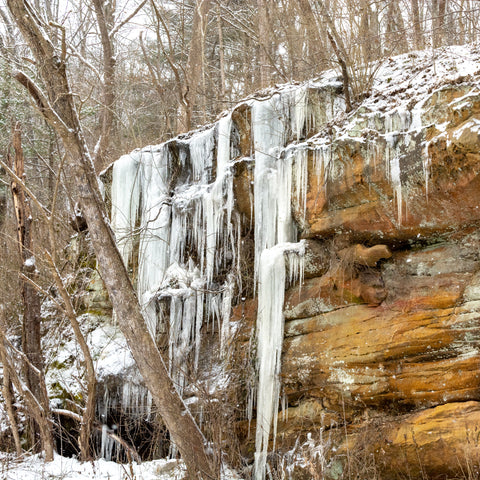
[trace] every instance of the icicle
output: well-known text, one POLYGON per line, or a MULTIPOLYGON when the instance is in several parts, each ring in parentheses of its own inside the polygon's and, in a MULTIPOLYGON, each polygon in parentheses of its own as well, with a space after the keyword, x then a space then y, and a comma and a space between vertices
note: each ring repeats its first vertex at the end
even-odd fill
POLYGON ((219 120, 218 125, 217 155, 217 171, 216 175, 217 179, 222 178, 225 170, 230 161, 231 130, 232 126, 232 121, 231 112, 219 120))
POLYGON ((151 413, 152 399, 151 394, 145 386, 127 380, 122 387, 122 398, 121 402, 122 410, 131 416, 140 420, 141 419, 149 418, 151 413))
POLYGON ((292 126, 292 131, 297 141, 301 139, 305 127, 308 123, 307 118, 308 112, 307 105, 307 93, 308 91, 306 86, 304 86, 295 90, 294 97, 294 102, 292 120, 294 119, 294 122, 292 126))
POLYGON ((206 184, 210 181, 213 165, 213 154, 215 142, 214 129, 212 128, 198 133, 195 133, 189 141, 190 159, 192 167, 193 182, 197 183, 206 184))
POLYGON ((199 361, 199 357, 201 341, 201 330, 203 323, 204 310, 203 312, 204 304, 204 293, 200 290, 199 292, 197 289, 196 298, 196 305, 195 328, 195 350, 194 365, 195 371, 198 367, 199 361))
POLYGON ((163 144, 160 148, 144 151, 142 192, 143 194, 141 231, 139 249, 137 291, 143 308, 149 331, 154 337, 156 330, 156 315, 151 306, 147 308, 153 297, 163 281, 164 275, 169 263, 170 225, 171 209, 169 199, 169 188, 170 162, 168 146, 163 144))
POLYGON ((390 181, 394 190, 396 204, 397 206, 397 220, 400 225, 402 222, 402 207, 403 201, 402 196, 402 192, 400 164, 400 159, 398 155, 393 155, 390 159, 390 169, 389 167, 390 175, 390 181))
POLYGON ((294 188, 296 203, 297 206, 302 210, 303 220, 305 223, 306 209, 306 203, 308 187, 308 148, 303 144, 301 147, 296 148, 290 154, 294 156, 294 171, 295 177, 294 188))
POLYGON ((221 329, 221 337, 220 350, 222 358, 226 355, 226 347, 231 335, 230 328, 230 319, 232 302, 233 298, 234 284, 234 277, 231 273, 227 279, 224 290, 223 294, 221 314, 222 319, 221 320, 222 324, 221 329))
POLYGON ((111 224, 116 237, 117 244, 123 260, 127 268, 133 251, 133 234, 139 209, 141 184, 139 167, 142 156, 142 151, 136 151, 131 154, 123 156, 114 163, 112 173, 112 185, 111 189, 112 205, 111 224))
POLYGON ((101 457, 108 461, 112 460, 114 445, 115 447, 115 442, 108 434, 108 425, 102 425, 101 448, 101 457))
MULTIPOLYGON (((283 243, 262 252, 260 263, 257 326, 257 361, 259 374, 257 396, 257 420, 255 450, 255 480, 261 480, 265 478, 266 459, 271 426, 273 425, 273 437, 275 442, 280 387, 279 376, 281 364, 281 354, 283 342, 284 320, 283 313, 284 295, 286 283, 286 272, 285 255, 302 255, 304 250, 304 244, 283 243)), ((291 267, 295 267, 294 262, 289 261, 291 267)), ((296 268, 297 272, 290 275, 301 275, 296 268)), ((299 268, 302 262, 297 262, 299 268)))
MULTIPOLYGON (((285 145, 289 124, 292 120, 284 113, 290 113, 290 108, 285 112, 286 107, 290 106, 290 92, 282 94, 276 93, 266 100, 254 102, 252 109, 252 127, 254 139, 255 158, 254 185, 255 233, 255 278, 258 277, 259 262, 262 251, 272 247, 278 242, 277 230, 278 214, 278 200, 280 196, 291 191, 281 190, 284 185, 278 182, 277 162, 281 150, 285 145)), ((281 181, 288 181, 288 176, 282 175, 281 181)), ((282 224, 282 238, 285 231, 286 224, 282 224)), ((301 127, 296 124, 295 129, 299 132, 301 127)), ((282 212, 284 215, 284 205, 281 204, 282 212)), ((284 223, 284 218, 280 221, 284 223)))
MULTIPOLYGON (((279 384, 280 358, 283 339, 283 301, 286 281, 285 252, 289 250, 297 251, 301 246, 287 242, 296 241, 296 232, 291 213, 293 155, 288 152, 281 154, 287 138, 289 128, 299 139, 304 126, 306 117, 306 93, 299 94, 290 92, 277 93, 267 100, 255 102, 252 108, 252 126, 254 138, 255 159, 254 186, 255 218, 255 278, 258 282, 257 353, 258 382, 257 387, 257 413, 255 471, 255 480, 263 480, 265 476, 268 441, 272 424, 275 438, 279 398, 279 384), (299 102, 292 107, 292 98, 299 102)), ((297 265, 289 260, 292 279, 297 275, 297 265)), ((250 400, 248 409, 250 414, 252 405, 250 400)))

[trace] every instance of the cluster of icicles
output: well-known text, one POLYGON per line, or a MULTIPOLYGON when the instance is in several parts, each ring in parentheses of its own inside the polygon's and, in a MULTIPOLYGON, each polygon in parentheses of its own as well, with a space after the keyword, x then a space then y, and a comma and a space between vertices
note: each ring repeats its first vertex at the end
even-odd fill
MULTIPOLYGON (((180 393, 186 388, 182 365, 192 350, 194 365, 198 365, 202 326, 207 322, 218 322, 221 335, 221 350, 225 350, 230 334, 230 317, 235 287, 241 282, 239 264, 240 220, 234 209, 233 184, 232 117, 228 114, 211 127, 195 133, 185 140, 176 139, 178 157, 174 158, 168 143, 135 151, 114 163, 112 181, 112 225, 126 266, 137 265, 134 275, 138 294, 150 332, 154 337, 160 328, 169 334, 169 369, 180 393), (162 318, 160 304, 163 299, 169 299, 168 318, 162 318), (225 280, 219 286, 217 278, 221 271, 225 280), (131 262, 134 255, 138 255, 137 262, 131 262), (172 186, 172 178, 177 178, 176 184, 172 186)), ((284 149, 289 135, 299 138, 307 120, 306 88, 277 92, 266 100, 251 102, 254 145, 255 279, 259 304, 257 326, 258 375, 256 408, 257 422, 255 468, 257 479, 264 478, 269 434, 278 410, 280 357, 283 338, 283 300, 286 283, 302 279, 303 243, 296 243, 297 231, 291 213, 291 196, 305 194, 307 154, 299 149, 298 159, 293 150, 286 155, 284 149), (285 278, 287 269, 291 278, 285 278)))
MULTIPOLYGON (((120 251, 127 266, 137 265, 132 273, 150 333, 169 332, 169 369, 181 395, 186 381, 182 367, 188 355, 198 366, 202 326, 210 321, 218 323, 223 354, 231 332, 230 319, 235 290, 240 291, 240 219, 234 208, 233 181, 235 154, 232 141, 233 122, 231 113, 221 118, 215 125, 183 138, 177 138, 175 157, 169 143, 137 150, 114 163, 112 183, 112 224, 120 251), (169 301, 169 310, 160 308, 165 299, 169 301), (217 282, 221 272, 222 284, 217 282)), ((275 434, 280 392, 279 378, 283 333, 283 304, 286 285, 302 279, 304 246, 302 242, 297 243, 297 227, 292 217, 292 201, 305 210, 308 177, 307 163, 310 155, 316 177, 326 179, 332 156, 331 146, 321 141, 316 144, 301 142, 303 133, 312 119, 308 103, 308 88, 297 86, 278 91, 267 98, 249 101, 252 123, 254 171, 255 290, 258 297, 258 312, 256 332, 257 354, 255 479, 265 479, 268 442, 272 427, 275 434), (288 140, 294 141, 286 148, 288 140)), ((401 188, 396 158, 394 154, 387 160, 393 186, 401 203, 401 188)), ((340 101, 331 113, 332 117, 343 107, 340 101)))

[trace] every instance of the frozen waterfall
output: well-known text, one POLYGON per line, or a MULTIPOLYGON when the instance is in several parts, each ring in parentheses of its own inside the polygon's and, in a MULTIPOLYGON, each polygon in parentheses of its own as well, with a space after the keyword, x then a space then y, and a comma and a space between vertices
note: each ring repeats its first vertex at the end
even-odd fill
MULTIPOLYGON (((233 117, 229 114, 220 119, 215 125, 176 140, 177 153, 173 155, 170 143, 138 150, 121 158, 113 167, 112 192, 112 224, 123 259, 134 280, 150 333, 168 332, 169 369, 180 393, 189 385, 184 366, 189 358, 198 366, 202 327, 207 321, 218 325, 221 355, 225 355, 230 335, 230 315, 241 280, 239 270, 240 223, 234 208, 233 180, 235 159, 232 144, 233 117)), ((253 146, 255 162, 253 189, 255 218, 254 281, 258 296, 257 341, 257 365, 258 377, 256 409, 257 417, 255 475, 257 479, 264 479, 268 441, 272 428, 275 433, 280 391, 279 377, 281 349, 283 341, 283 299, 286 286, 302 277, 303 243, 296 243, 297 231, 291 212, 293 196, 305 205, 308 155, 306 149, 288 152, 284 150, 288 141, 301 139, 308 120, 306 87, 290 87, 262 100, 251 100, 253 146)))

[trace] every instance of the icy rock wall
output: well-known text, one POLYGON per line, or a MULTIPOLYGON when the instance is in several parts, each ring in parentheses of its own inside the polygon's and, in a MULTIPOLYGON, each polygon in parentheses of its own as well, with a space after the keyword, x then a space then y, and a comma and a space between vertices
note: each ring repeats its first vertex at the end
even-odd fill
MULTIPOLYGON (((284 261, 301 257, 302 245, 292 246, 301 236, 323 238, 338 236, 343 242, 364 241, 394 245, 424 237, 432 228, 445 227, 432 205, 445 207, 449 218, 453 210, 436 178, 442 167, 439 146, 446 143, 459 164, 457 176, 466 171, 457 152, 477 130, 475 122, 462 124, 464 112, 475 109, 477 98, 467 87, 448 94, 448 85, 425 86, 407 70, 414 68, 414 61, 405 55, 383 67, 369 97, 348 117, 343 114, 344 104, 339 91, 341 84, 333 74, 313 84, 275 89, 258 98, 245 101, 213 125, 158 146, 144 148, 122 158, 113 167, 112 200, 112 222, 125 262, 133 276, 152 335, 168 332, 170 370, 181 392, 186 386, 181 364, 191 358, 197 366, 204 326, 212 323, 221 334, 221 350, 225 355, 233 326, 229 320, 233 308, 241 301, 242 281, 240 247, 250 220, 254 231, 253 290, 258 298, 257 335, 259 380, 256 395, 256 479, 263 479, 268 441, 278 410, 280 356, 283 340, 283 301, 286 285, 284 261), (238 175, 239 164, 254 164, 253 174, 238 175), (447 113, 435 104, 437 96, 447 98, 447 113), (240 123, 240 112, 249 112, 240 123), (384 94, 391 93, 393 105, 384 94)), ((376 288, 362 290, 361 281, 355 277, 351 298, 377 305, 386 297, 376 288)), ((471 209, 461 209, 454 217, 460 223, 476 217, 471 209)), ((332 305, 319 300, 313 311, 324 313, 332 305)), ((456 65, 455 75, 459 75, 468 62, 456 65)), ((301 264, 286 270, 301 275, 301 264)), ((443 68, 438 62, 432 68, 443 68)))
MULTIPOLYGON (((242 280, 239 265, 239 249, 241 218, 236 210, 233 190, 234 154, 237 150, 232 147, 232 116, 228 113, 215 125, 165 144, 136 151, 114 163, 112 177, 112 224, 125 264, 132 272, 150 332, 154 336, 159 332, 168 332, 170 371, 181 393, 186 386, 182 368, 193 351, 193 364, 198 365, 202 327, 207 322, 215 322, 220 332, 220 349, 223 354, 231 332, 230 317, 233 302, 237 303, 242 280), (169 306, 167 315, 162 315, 162 304, 167 299, 169 306)), ((280 357, 283 338, 282 300, 286 285, 301 278, 303 245, 292 243, 297 241, 297 228, 292 216, 291 195, 305 196, 305 162, 301 163, 303 172, 298 173, 292 155, 286 155, 284 149, 290 139, 298 140, 304 135, 309 122, 307 87, 295 87, 272 93, 268 98, 246 102, 252 113, 253 154, 255 165, 253 185, 254 195, 255 268, 254 289, 258 289, 260 308, 257 327, 259 380, 256 406, 257 416, 263 420, 257 424, 257 447, 256 478, 264 478, 265 462, 271 425, 276 423, 276 413, 278 409, 280 357), (290 278, 286 278, 284 255, 288 258, 290 278), (300 180, 303 185, 294 187, 300 180)))
MULTIPOLYGON (((332 479, 344 468, 344 475, 372 476, 369 466, 386 478, 435 478, 453 478, 478 458, 478 444, 470 444, 471 433, 478 428, 480 407, 478 363, 480 356, 478 281, 480 206, 480 89, 480 50, 456 46, 430 59, 427 51, 387 60, 367 98, 348 116, 340 115, 308 138, 288 145, 284 154, 292 156, 295 169, 292 200, 294 215, 304 237, 310 237, 306 246, 317 265, 306 259, 304 286, 286 290, 284 306, 285 325, 282 358, 282 387, 287 398, 285 415, 279 417, 276 458, 285 459, 294 451, 304 460, 302 439, 323 432, 323 468, 333 465, 332 479), (359 472, 348 471, 356 461, 368 458, 373 462, 359 472)), ((302 478, 310 478, 306 462, 302 478)), ((255 310, 251 303, 245 310, 255 310)))

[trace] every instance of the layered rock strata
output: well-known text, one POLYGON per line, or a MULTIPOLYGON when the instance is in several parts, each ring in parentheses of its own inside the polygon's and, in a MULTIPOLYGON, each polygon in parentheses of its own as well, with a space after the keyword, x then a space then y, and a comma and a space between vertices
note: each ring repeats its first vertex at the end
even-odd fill
MULTIPOLYGON (((284 333, 280 380, 284 415, 279 415, 276 442, 278 452, 297 466, 297 477, 312 475, 305 464, 330 477, 377 472, 378 478, 445 478, 477 469, 477 428, 480 414, 479 343, 480 276, 479 270, 480 225, 480 52, 474 48, 454 47, 432 58, 429 53, 414 53, 385 61, 363 102, 347 117, 343 112, 341 82, 333 75, 310 85, 273 90, 239 105, 217 125, 160 146, 138 151, 122 161, 129 187, 138 196, 128 203, 127 221, 114 220, 125 260, 136 280, 153 333, 169 333, 172 369, 191 355, 196 368, 208 370, 208 351, 216 342, 199 340, 200 333, 214 332, 224 365, 235 365, 255 341, 252 332, 259 315, 255 297, 261 254, 279 243, 304 239, 304 282, 288 287, 283 305, 284 333), (149 224, 156 228, 149 233, 162 241, 154 246, 144 234, 149 224), (177 326, 195 311, 196 322, 176 331, 177 326), (168 302, 170 311, 158 325, 155 319, 168 302), (156 197, 139 188, 149 188, 157 175, 156 197), (155 247, 162 260, 153 272, 155 247), (124 229, 139 232, 139 238, 124 236, 124 229), (141 186, 130 179, 144 174, 141 186), (241 352, 225 362, 225 353, 241 352), (151 252, 147 266, 141 252, 151 252), (166 217, 179 220, 166 227, 166 217), (195 188, 184 186, 190 178, 195 188), (264 197, 267 190, 276 198, 264 197), (149 278, 141 275, 150 268, 149 278)), ((245 453, 253 450, 252 428, 238 418, 245 453)), ((190 393, 185 376, 177 377, 186 396, 190 393)), ((250 385, 245 369, 242 385, 250 385)))

